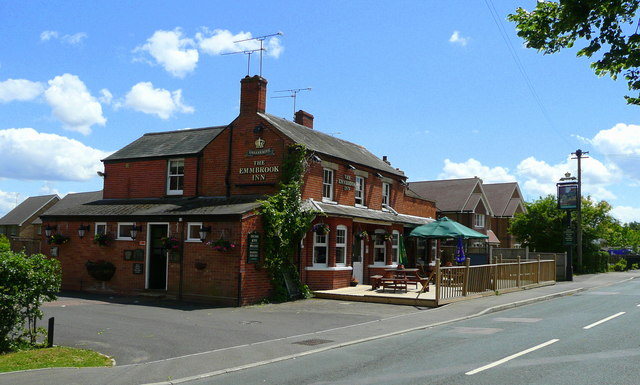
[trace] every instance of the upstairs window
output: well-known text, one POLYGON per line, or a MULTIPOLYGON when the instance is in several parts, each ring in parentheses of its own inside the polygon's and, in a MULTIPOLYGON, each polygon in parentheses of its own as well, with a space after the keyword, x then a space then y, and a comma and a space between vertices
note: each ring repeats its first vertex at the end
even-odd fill
POLYGON ((167 195, 183 195, 184 171, 184 159, 175 159, 173 160, 169 160, 168 165, 167 188, 167 195))
POLYGON ((333 201, 333 183, 334 175, 333 177, 334 170, 325 168, 323 171, 323 201, 333 201))
POLYGON ((474 227, 479 228, 484 228, 485 226, 485 215, 483 214, 475 214, 474 217, 474 227))
POLYGON ((360 176, 356 176, 355 181, 355 204, 364 206, 365 204, 365 199, 364 178, 360 176))
POLYGON ((382 203, 383 207, 384 205, 389 206, 390 204, 390 184, 383 181, 382 186, 382 203))

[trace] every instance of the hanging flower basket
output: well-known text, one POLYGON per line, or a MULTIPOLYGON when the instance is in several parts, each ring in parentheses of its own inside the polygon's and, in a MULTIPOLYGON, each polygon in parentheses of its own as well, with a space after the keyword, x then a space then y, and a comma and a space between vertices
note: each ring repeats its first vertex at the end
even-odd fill
POLYGON ((116 268, 114 264, 110 262, 101 260, 95 262, 91 261, 86 261, 85 266, 89 275, 99 281, 109 281, 113 276, 115 274, 116 268))
POLYGON ((161 240, 163 249, 170 251, 178 251, 180 247, 180 241, 178 238, 174 237, 162 237, 161 240))
POLYGON ((312 231, 318 234, 319 235, 325 235, 329 233, 330 231, 330 226, 324 223, 319 223, 314 225, 313 224, 312 231))
POLYGON ((369 235, 367 231, 361 231, 355 234, 355 238, 358 240, 369 240, 369 235))
POLYGON ((106 233, 97 233, 99 234, 95 234, 93 242, 98 245, 101 246, 107 246, 109 242, 113 240, 113 238, 110 234, 106 233))
POLYGON ((217 251, 221 251, 223 252, 234 249, 237 245, 234 243, 223 239, 219 239, 215 241, 210 241, 206 243, 207 245, 217 251))
POLYGON ((48 240, 48 243, 51 244, 61 245, 66 243, 69 242, 69 237, 59 234, 53 234, 55 235, 51 235, 48 240))
POLYGON ((386 241, 391 241, 393 237, 392 234, 387 232, 383 234, 383 239, 386 241))

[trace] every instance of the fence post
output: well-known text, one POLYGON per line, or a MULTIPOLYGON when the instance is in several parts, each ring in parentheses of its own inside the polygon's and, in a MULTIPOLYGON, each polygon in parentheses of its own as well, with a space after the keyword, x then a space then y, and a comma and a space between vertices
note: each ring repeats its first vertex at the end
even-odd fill
POLYGON ((518 287, 518 289, 521 285, 521 258, 519 255, 517 258, 517 274, 516 287, 518 287))
POLYGON ((436 276, 435 279, 436 282, 435 295, 436 306, 440 305, 439 304, 441 285, 441 277, 440 262, 440 258, 436 258, 435 261, 436 276))
POLYGON ((537 272, 537 281, 536 283, 540 284, 541 270, 541 256, 539 253, 537 260, 538 260, 537 267, 538 271, 537 272))
POLYGON ((463 278, 463 284, 462 297, 466 297, 468 292, 469 278, 470 269, 469 264, 470 266, 470 259, 466 258, 465 262, 465 266, 463 278))

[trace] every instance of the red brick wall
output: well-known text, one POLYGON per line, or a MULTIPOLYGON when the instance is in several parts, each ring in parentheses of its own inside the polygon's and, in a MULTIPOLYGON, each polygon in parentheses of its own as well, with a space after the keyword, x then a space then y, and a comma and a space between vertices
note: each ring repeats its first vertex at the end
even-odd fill
MULTIPOLYGON (((155 160, 149 160, 127 161, 111 163, 105 163, 105 173, 103 198, 108 199, 153 198, 158 198, 166 196, 167 170, 167 159, 157 159, 155 160)), ((196 189, 198 162, 198 157, 188 157, 184 159, 184 170, 185 174, 184 181, 183 196, 196 196, 196 189)))

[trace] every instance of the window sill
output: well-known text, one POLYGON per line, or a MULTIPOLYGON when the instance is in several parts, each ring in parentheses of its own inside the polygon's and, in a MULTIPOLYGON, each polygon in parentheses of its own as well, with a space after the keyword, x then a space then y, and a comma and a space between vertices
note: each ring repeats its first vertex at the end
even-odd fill
POLYGON ((328 198, 322 198, 322 203, 335 204, 337 205, 339 203, 328 198))
POLYGON ((305 267, 305 270, 310 271, 339 271, 352 270, 352 266, 337 266, 333 267, 321 266, 309 266, 305 267))

